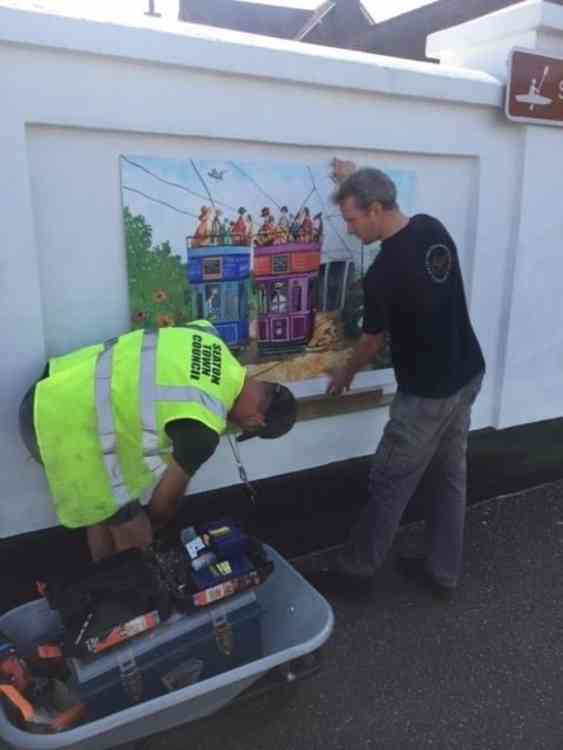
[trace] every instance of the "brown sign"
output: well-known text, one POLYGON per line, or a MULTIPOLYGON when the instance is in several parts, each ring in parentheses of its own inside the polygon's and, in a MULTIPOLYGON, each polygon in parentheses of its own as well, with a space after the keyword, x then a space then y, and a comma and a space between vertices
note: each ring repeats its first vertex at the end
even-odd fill
POLYGON ((506 98, 506 114, 509 119, 518 122, 563 126, 563 59, 546 56, 522 49, 515 49, 511 52, 509 75, 506 98))

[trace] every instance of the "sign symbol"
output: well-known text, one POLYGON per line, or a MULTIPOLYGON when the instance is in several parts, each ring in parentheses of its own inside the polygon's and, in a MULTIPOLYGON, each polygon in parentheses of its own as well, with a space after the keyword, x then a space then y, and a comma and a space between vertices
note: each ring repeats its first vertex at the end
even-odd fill
POLYGON ((563 56, 559 58, 536 53, 528 49, 514 47, 509 58, 509 74, 506 88, 505 105, 505 113, 508 119, 515 122, 540 125, 563 126, 563 56))
POLYGON ((525 103, 530 105, 530 111, 533 111, 535 106, 545 106, 551 104, 553 100, 545 96, 541 95, 541 90, 543 86, 549 70, 549 65, 546 65, 539 85, 537 85, 537 79, 533 78, 530 84, 529 90, 527 94, 521 94, 516 96, 517 101, 521 103, 525 103))

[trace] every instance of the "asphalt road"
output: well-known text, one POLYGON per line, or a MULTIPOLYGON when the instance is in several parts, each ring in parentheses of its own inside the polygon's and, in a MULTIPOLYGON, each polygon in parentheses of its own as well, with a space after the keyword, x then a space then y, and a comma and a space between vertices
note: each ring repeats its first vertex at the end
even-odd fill
MULTIPOLYGON (((346 749, 399 750, 562 750, 563 746, 563 587, 563 482, 516 495, 473 506, 468 512, 465 574, 455 602, 446 604, 434 602, 426 591, 402 580, 387 563, 371 589, 346 593, 323 590, 336 611, 336 629, 326 648, 323 672, 291 691, 281 691, 226 710, 212 717, 136 743, 137 750, 342 750, 346 749)), ((422 541, 422 524, 402 528, 394 551, 417 551, 422 541)))

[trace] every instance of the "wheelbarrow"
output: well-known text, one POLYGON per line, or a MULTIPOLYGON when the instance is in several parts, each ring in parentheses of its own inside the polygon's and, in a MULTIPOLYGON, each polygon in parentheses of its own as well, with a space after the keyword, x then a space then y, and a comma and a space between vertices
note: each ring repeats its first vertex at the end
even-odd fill
MULTIPOLYGON (((21 730, 11 723, 0 704, 0 740, 13 750, 56 750, 60 749, 101 750, 136 741, 146 737, 211 715, 235 701, 277 685, 291 683, 318 670, 321 648, 330 636, 334 625, 334 615, 330 605, 286 560, 270 547, 265 547, 275 566, 274 572, 264 584, 256 589, 256 596, 263 609, 262 623, 263 655, 255 660, 192 685, 141 703, 67 731, 52 735, 38 735, 21 730)), ((59 630, 60 624, 57 613, 52 611, 45 600, 36 600, 12 610, 0 617, 0 630, 15 643, 19 653, 25 655, 35 641, 52 638, 59 630)))

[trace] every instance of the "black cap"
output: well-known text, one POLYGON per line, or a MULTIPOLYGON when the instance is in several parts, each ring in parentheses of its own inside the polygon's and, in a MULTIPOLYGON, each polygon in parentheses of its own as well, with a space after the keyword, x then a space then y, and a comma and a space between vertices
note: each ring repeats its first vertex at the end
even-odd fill
POLYGON ((274 439, 282 436, 289 432, 295 423, 297 416, 297 402, 291 391, 287 387, 280 384, 274 384, 274 389, 269 407, 265 415, 265 425, 257 430, 250 432, 244 432, 237 438, 237 442, 242 442, 255 437, 259 437, 265 439, 274 439))

